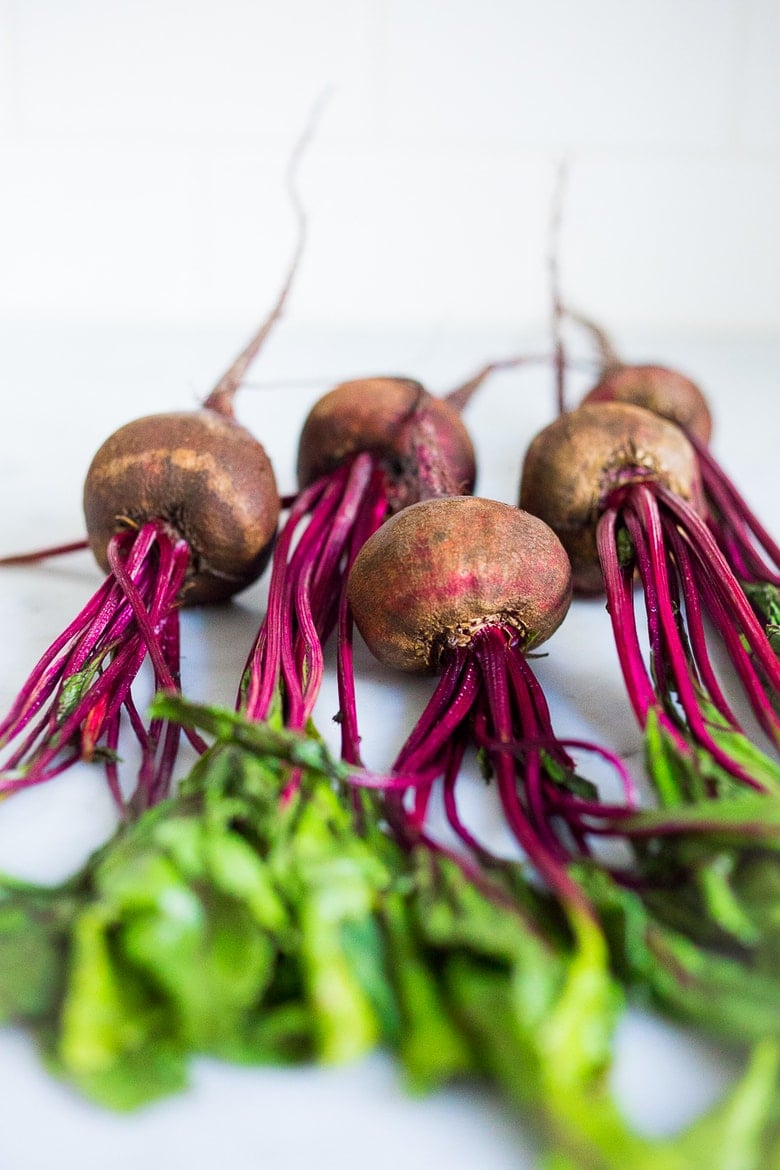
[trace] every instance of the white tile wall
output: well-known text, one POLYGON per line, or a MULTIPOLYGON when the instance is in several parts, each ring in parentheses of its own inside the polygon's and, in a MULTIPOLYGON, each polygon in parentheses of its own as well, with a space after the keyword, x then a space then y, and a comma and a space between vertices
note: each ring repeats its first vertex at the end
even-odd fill
POLYGON ((752 0, 746 13, 747 27, 744 69, 744 104, 741 109, 740 131, 744 145, 751 149, 777 153, 780 148, 780 85, 778 81, 778 51, 780 47, 780 4, 775 0, 752 0))
POLYGON ((386 79, 397 79, 397 86, 385 86, 385 121, 390 132, 402 138, 442 138, 480 142, 493 139, 542 148, 721 148, 734 85, 733 50, 739 8, 729 0, 602 0, 580 3, 575 0, 549 0, 536 4, 498 0, 443 0, 421 4, 416 0, 394 0, 385 7, 389 12, 385 50, 386 79))
POLYGON ((314 101, 328 84, 334 89, 300 173, 309 216, 309 243, 289 311, 301 319, 327 323, 536 325, 547 317, 547 230, 551 192, 560 157, 570 162, 561 256, 566 292, 619 327, 780 329, 780 70, 780 3, 771 0, 293 0, 0 0, 0 316, 251 322, 274 295, 292 249, 293 221, 282 183, 286 159, 314 101))

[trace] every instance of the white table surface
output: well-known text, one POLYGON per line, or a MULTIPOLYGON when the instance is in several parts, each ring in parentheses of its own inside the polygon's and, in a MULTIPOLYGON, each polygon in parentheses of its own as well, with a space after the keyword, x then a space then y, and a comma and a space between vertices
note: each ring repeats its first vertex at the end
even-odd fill
MULTIPOLYGON (((0 1029, 0 1167, 5 1170, 77 1169, 211 1170, 220 1164, 233 1170, 304 1170, 311 1165, 351 1170, 445 1166, 450 1170, 528 1170, 537 1164, 534 1147, 521 1125, 490 1093, 459 1086, 421 1100, 406 1096, 392 1062, 380 1054, 348 1069, 238 1069, 209 1060, 193 1061, 191 1089, 131 1116, 116 1116, 93 1107, 45 1072, 32 1043, 21 1030, 0 1029)), ((5 421, 0 433, 1 549, 5 554, 81 536, 81 481, 93 451, 116 426, 144 413, 190 407, 202 399, 244 341, 246 329, 0 323, 0 378, 5 421)), ((480 330, 351 335, 282 324, 256 366, 237 407, 241 418, 267 446, 282 492, 293 490, 296 435, 309 404, 339 379, 371 373, 404 373, 418 377, 434 392, 445 392, 488 359, 519 350, 538 352, 543 341, 480 330)), ((779 337, 620 338, 627 359, 658 359, 683 368, 705 387, 716 417, 715 450, 771 528, 777 487, 779 337)), ((724 1051, 631 1009, 616 1035, 615 1090, 630 1117, 647 1132, 669 1132, 718 1096, 735 1071, 724 1051)), ((534 668, 547 694, 559 734, 599 739, 636 760, 640 740, 624 696, 602 600, 578 601, 534 668)), ((50 784, 0 803, 0 870, 45 882, 63 877, 112 831, 114 810, 98 771, 83 766, 50 784)), ((0 570, 0 707, 4 712, 33 662, 94 591, 101 575, 87 553, 26 568, 0 570)), ((479 493, 515 502, 521 456, 532 435, 554 412, 552 376, 539 368, 497 375, 467 410, 480 461, 479 493)), ((261 617, 265 582, 219 610, 186 612, 183 619, 183 686, 192 697, 232 703, 243 658, 261 617)), ((433 683, 389 673, 357 647, 358 689, 366 762, 379 767, 390 763, 433 683)), ((497 813, 482 786, 465 779, 470 823, 493 844, 506 844, 497 813)), ((332 716, 337 711, 331 657, 317 717, 320 730, 337 746, 332 716)), ((582 372, 569 379, 573 403, 589 381, 582 372)))

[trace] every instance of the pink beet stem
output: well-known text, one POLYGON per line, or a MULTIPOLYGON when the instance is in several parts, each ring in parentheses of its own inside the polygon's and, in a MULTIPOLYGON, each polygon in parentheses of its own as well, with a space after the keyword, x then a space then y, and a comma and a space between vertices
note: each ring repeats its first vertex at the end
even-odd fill
POLYGON ((658 700, 640 648, 633 597, 633 564, 629 569, 621 566, 618 555, 617 536, 618 514, 616 508, 610 507, 602 514, 597 527, 597 548, 606 590, 607 606, 613 631, 613 636, 629 698, 640 726, 644 727, 650 710, 656 706, 658 700))
POLYGON ((87 539, 80 540, 19 554, 14 554, 0 558, 0 567, 13 566, 21 566, 34 563, 47 558, 68 554, 72 552, 85 550, 89 547, 87 539))
POLYGON ((366 539, 368 526, 379 523, 386 511, 386 498, 375 472, 375 458, 365 452, 323 477, 298 497, 278 538, 274 554, 267 612, 246 667, 239 704, 250 719, 268 718, 281 682, 285 706, 285 724, 301 729, 311 715, 321 683, 323 671, 322 647, 336 619, 338 602, 354 552, 350 551, 352 538, 358 528, 366 539))
POLYGON ((773 743, 778 743, 779 726, 777 715, 749 651, 744 644, 739 630, 733 622, 733 614, 726 609, 719 593, 714 587, 708 574, 703 572, 694 575, 690 560, 688 547, 671 518, 661 518, 679 569, 687 567, 691 574, 690 596, 686 603, 686 617, 695 659, 710 697, 723 717, 734 726, 739 725, 719 690, 717 680, 705 668, 709 663, 699 600, 700 597, 711 620, 723 641, 757 721, 773 743))
POLYGON ((769 685, 775 694, 780 694, 780 664, 761 625, 708 526, 687 502, 659 484, 657 490, 658 498, 673 514, 686 535, 692 550, 721 599, 726 610, 732 612, 736 623, 756 659, 765 673, 769 685))
MULTIPOLYGON (((646 609, 660 636, 652 641, 651 649, 657 701, 668 710, 672 694, 676 694, 684 719, 693 737, 716 761, 736 778, 754 788, 762 787, 745 768, 715 742, 702 713, 699 697, 700 684, 696 667, 690 656, 690 647, 683 639, 680 626, 681 614, 673 602, 674 585, 656 495, 658 484, 634 484, 625 498, 622 513, 633 543, 646 601, 646 609)), ((610 607, 612 603, 609 591, 610 584, 605 574, 610 607)), ((622 639, 622 632, 618 630, 615 638, 622 639)))
POLYGON ((693 435, 687 435, 697 452, 705 491, 711 505, 709 520, 715 536, 728 558, 737 576, 746 581, 770 583, 780 587, 780 548, 749 506, 747 502, 713 456, 707 445, 693 435))
MULTIPOLYGON (((507 752, 500 751, 490 753, 502 806, 508 824, 518 843, 540 875, 566 905, 578 908, 584 913, 592 917, 593 910, 578 884, 568 874, 558 849, 553 850, 541 840, 529 820, 518 795, 515 762, 507 752)), ((504 631, 494 629, 482 632, 484 636, 479 638, 476 652, 479 658, 494 734, 500 743, 508 745, 516 739, 513 728, 506 672, 503 668, 506 645, 502 637, 504 631)))
MULTIPOLYGON (((168 790, 180 729, 163 728, 159 720, 145 729, 132 702, 130 688, 147 654, 151 658, 157 688, 179 690, 178 598, 189 563, 189 551, 185 542, 172 543, 161 524, 152 521, 137 532, 124 531, 113 538, 107 551, 111 572, 81 614, 55 642, 31 674, 2 729, 7 742, 26 731, 23 740, 3 766, 5 778, 0 781, 2 791, 13 791, 51 778, 79 759, 90 759, 103 743, 107 748, 106 775, 114 800, 121 803, 117 766, 113 758, 119 739, 119 717, 124 706, 143 753, 138 785, 158 796, 168 790), (66 685, 85 674, 84 685, 67 713, 61 709, 66 685), (155 764, 158 735, 163 734, 163 748, 155 764), (31 726, 31 721, 38 712, 41 717, 31 726), (23 774, 13 774, 24 765, 23 774)), ((195 732, 189 735, 197 751, 207 747, 195 732)))
POLYGON ((701 580, 697 579, 691 560, 689 547, 672 519, 661 514, 661 523, 672 554, 685 605, 685 627, 691 650, 691 655, 710 700, 728 723, 737 726, 738 721, 723 693, 711 662, 703 620, 701 599, 706 599, 701 580))

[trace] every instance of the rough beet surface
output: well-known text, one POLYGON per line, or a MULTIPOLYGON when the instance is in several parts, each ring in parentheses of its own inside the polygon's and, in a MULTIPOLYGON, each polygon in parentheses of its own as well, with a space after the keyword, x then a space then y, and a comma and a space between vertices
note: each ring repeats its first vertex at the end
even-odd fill
POLYGON ((478 497, 446 497, 413 504, 388 520, 365 544, 354 562, 348 585, 348 597, 359 631, 375 656, 388 665, 411 672, 436 671, 445 648, 468 644, 479 630, 488 626, 508 626, 519 633, 524 651, 548 639, 563 619, 571 601, 571 572, 562 544, 542 521, 512 506, 478 497))
POLYGON ((344 382, 318 400, 305 421, 299 442, 297 471, 299 484, 304 488, 360 451, 379 455, 387 473, 391 511, 433 494, 472 492, 476 476, 475 454, 472 442, 458 410, 445 400, 429 394, 419 382, 407 378, 373 377, 344 382))
POLYGON ((586 593, 600 592, 604 585, 596 545, 596 525, 611 496, 623 485, 656 480, 701 512, 703 508, 698 464, 694 450, 678 426, 638 406, 622 403, 591 403, 560 416, 534 438, 525 456, 520 492, 520 507, 543 519, 559 537, 571 560, 574 589, 586 593))
POLYGON ((269 558, 281 506, 272 469, 264 449, 250 433, 230 417, 208 408, 190 412, 174 412, 144 417, 121 427, 104 442, 93 458, 85 480, 84 509, 90 546, 100 566, 108 572, 107 547, 112 536, 125 527, 139 527, 152 518, 163 521, 175 537, 183 538, 190 547, 190 564, 181 598, 187 604, 223 601, 258 578, 269 558))
POLYGON ((657 364, 617 365, 606 372, 584 398, 582 403, 609 402, 624 402, 643 407, 677 424, 687 433, 705 443, 709 442, 712 430, 711 414, 704 394, 692 380, 676 370, 657 364))

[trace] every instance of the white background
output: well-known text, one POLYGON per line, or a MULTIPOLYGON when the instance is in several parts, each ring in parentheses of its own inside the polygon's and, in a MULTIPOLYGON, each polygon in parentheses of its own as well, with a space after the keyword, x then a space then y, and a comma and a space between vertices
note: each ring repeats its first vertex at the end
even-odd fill
POLYGON ((279 182, 286 158, 317 96, 331 86, 333 95, 301 177, 312 235, 293 308, 301 320, 332 323, 532 323, 544 320, 546 226, 555 171, 564 156, 570 172, 562 256, 567 292, 615 325, 757 330, 780 324, 780 71, 780 4, 773 0, 311 0, 0 0, 0 314, 13 317, 252 322, 289 253, 291 225, 279 182))
MULTIPOLYGON (((488 358, 544 344, 548 305, 548 222, 560 160, 569 166, 560 258, 566 294, 612 327, 627 356, 663 358, 700 378, 716 408, 716 449, 770 524, 776 493, 776 372, 780 364, 780 74, 780 6, 772 0, 536 0, 355 0, 203 1, 0 0, 0 331, 2 552, 70 538, 81 533, 80 486, 90 455, 112 429, 141 412, 189 407, 205 395, 274 298, 292 250, 295 224, 282 185, 288 155, 317 97, 330 85, 333 92, 300 173, 310 238, 286 316, 253 373, 239 412, 268 447, 283 491, 292 491, 296 435, 308 404, 338 379, 362 373, 405 372, 444 392, 488 358)), ((197 1063, 192 1092, 127 1120, 94 1111, 45 1074, 26 1036, 9 1029, 0 1034, 0 1164, 4 1170, 128 1168, 143 1161, 154 1170, 340 1167, 531 1170, 536 1158, 527 1137, 490 1097, 458 1089, 419 1103, 405 1098, 391 1066, 379 1059, 340 1072, 257 1072, 197 1063)), ((601 603, 577 603, 538 667, 561 734, 591 734, 632 755, 640 742, 625 702, 601 603)), ((734 1070, 725 1055, 633 1012, 619 1034, 617 1083, 622 1102, 645 1129, 668 1131, 710 1100, 734 1070)), ((112 827, 112 808, 93 773, 86 770, 0 807, 0 869, 54 879, 74 866, 112 827)), ((0 705, 4 711, 30 665, 93 591, 100 575, 87 555, 0 577, 0 705)), ((550 374, 541 370, 498 378, 468 413, 480 457, 480 492, 514 500, 522 450, 553 410, 550 374)), ((192 694, 228 701, 264 604, 263 583, 215 615, 186 614, 184 675, 192 694)), ((389 761, 426 694, 427 683, 394 680, 359 653, 365 742, 378 767, 389 761)), ((476 788, 471 811, 487 833, 498 829, 476 788)), ((329 677, 318 718, 326 734, 335 705, 329 677)))

